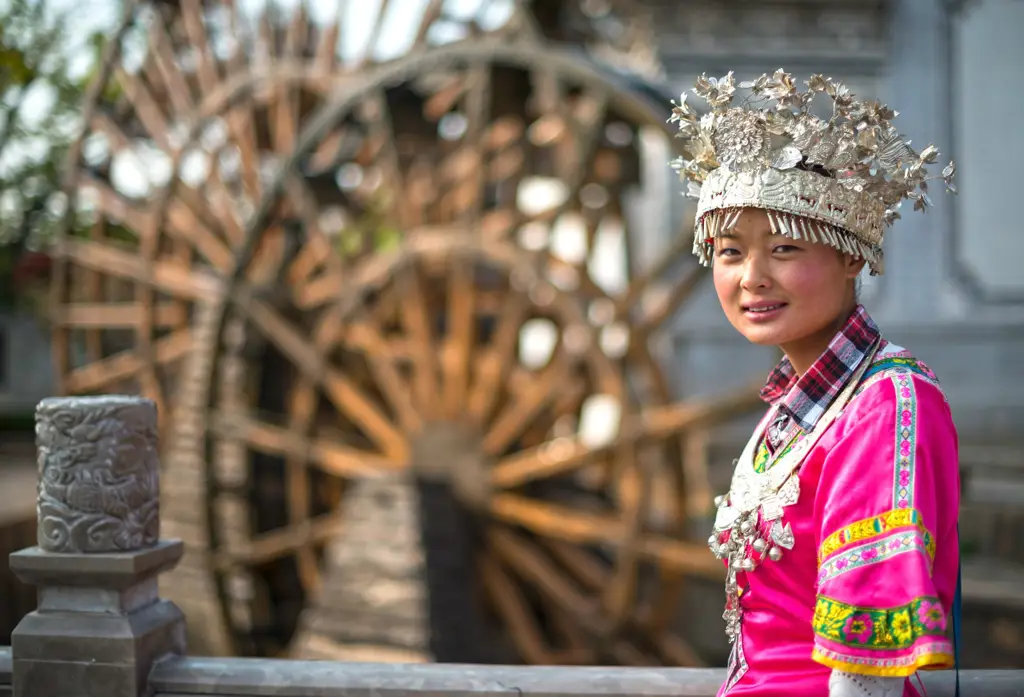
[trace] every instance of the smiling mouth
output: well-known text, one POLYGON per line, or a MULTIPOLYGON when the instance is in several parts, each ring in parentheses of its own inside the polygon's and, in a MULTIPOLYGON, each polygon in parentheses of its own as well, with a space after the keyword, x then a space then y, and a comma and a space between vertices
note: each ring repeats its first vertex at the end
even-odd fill
POLYGON ((781 303, 777 303, 753 306, 743 306, 743 310, 746 312, 759 313, 763 313, 773 311, 785 307, 786 303, 781 303))

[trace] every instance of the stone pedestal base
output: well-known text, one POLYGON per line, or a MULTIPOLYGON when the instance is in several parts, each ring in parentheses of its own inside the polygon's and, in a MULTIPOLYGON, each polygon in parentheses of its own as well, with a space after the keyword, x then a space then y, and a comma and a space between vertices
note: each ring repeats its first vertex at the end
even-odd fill
POLYGON ((39 607, 21 621, 12 636, 14 697, 140 697, 146 694, 149 673, 156 660, 169 654, 184 655, 186 647, 184 614, 172 603, 158 598, 157 575, 175 564, 182 554, 182 543, 173 540, 136 552, 89 554, 56 554, 33 548, 11 554, 10 566, 21 581, 39 587, 39 607))

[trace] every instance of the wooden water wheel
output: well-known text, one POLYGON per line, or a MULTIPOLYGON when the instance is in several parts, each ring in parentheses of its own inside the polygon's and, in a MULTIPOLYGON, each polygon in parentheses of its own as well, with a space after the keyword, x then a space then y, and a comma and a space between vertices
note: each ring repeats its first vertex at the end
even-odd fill
MULTIPOLYGON (((693 262, 673 263, 690 245, 682 239, 647 269, 638 268, 635 195, 645 190, 644 143, 653 139, 670 151, 663 98, 644 84, 549 42, 535 15, 516 4, 500 29, 487 32, 469 20, 465 38, 435 46, 428 39, 444 13, 425 14, 407 55, 392 59, 337 60, 338 23, 318 28, 301 12, 282 23, 265 14, 250 35, 231 8, 184 2, 180 13, 162 6, 149 13, 148 42, 140 51, 138 25, 129 22, 109 53, 84 115, 90 128, 74 154, 72 180, 80 204, 89 192, 95 224, 60 241, 54 287, 57 361, 65 392, 138 391, 157 398, 165 419, 165 534, 186 540, 187 556, 164 590, 188 613, 194 652, 274 655, 288 648, 303 608, 325 586, 323 548, 344 530, 346 492, 361 480, 404 475, 418 486, 429 591, 438 595, 448 583, 448 618, 478 609, 524 662, 687 664, 697 660, 675 632, 673 609, 685 574, 719 575, 703 545, 685 541, 686 516, 707 503, 698 461, 682 455, 680 434, 718 422, 757 404, 751 389, 710 403, 675 405, 650 340, 704 275, 693 262), (447 568, 467 571, 431 587, 431 556, 438 546, 466 552, 447 568), (116 176, 123 152, 145 163, 116 176), (454 508, 464 512, 439 529, 430 527, 454 508), (132 192, 132 176, 161 175, 132 192), (134 44, 139 68, 126 66, 134 44)), ((467 660, 456 644, 430 648, 435 660, 467 660)), ((436 635, 444 606, 426 612, 436 635)))
POLYGON ((53 290, 54 358, 58 380, 64 392, 140 391, 157 400, 164 416, 169 415, 168 388, 195 339, 189 324, 193 302, 216 294, 218 281, 231 268, 232 248, 239 242, 244 218, 260 199, 263 183, 275 160, 293 151, 301 123, 329 93, 361 71, 401 53, 418 54, 435 45, 494 30, 500 36, 528 27, 553 39, 579 41, 635 67, 656 72, 642 39, 645 19, 626 16, 612 25, 619 31, 602 30, 622 9, 609 3, 533 0, 524 4, 487 0, 472 12, 452 15, 442 0, 431 0, 396 46, 383 43, 391 3, 385 0, 374 11, 340 0, 336 18, 313 18, 301 8, 289 17, 269 6, 257 14, 239 12, 234 4, 185 0, 180 3, 126 3, 126 19, 109 43, 83 106, 84 128, 69 157, 69 230, 56 246, 53 290), (345 32, 346 22, 363 30, 345 32))

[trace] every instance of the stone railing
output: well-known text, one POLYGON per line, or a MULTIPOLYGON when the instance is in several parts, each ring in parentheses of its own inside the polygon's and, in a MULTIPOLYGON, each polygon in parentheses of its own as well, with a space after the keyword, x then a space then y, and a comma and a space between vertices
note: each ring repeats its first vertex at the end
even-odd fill
MULTIPOLYGON (((724 678, 723 669, 656 669, 367 664, 247 659, 185 658, 185 620, 177 606, 158 597, 157 577, 180 559, 182 543, 159 539, 159 466, 156 450, 156 409, 152 401, 131 397, 44 399, 37 411, 37 441, 39 465, 38 546, 11 554, 11 567, 20 579, 39 588, 38 609, 25 617, 14 632, 11 649, 0 648, 0 697, 183 697, 190 695, 245 697, 422 697, 488 695, 518 697, 713 697, 724 678)), ((964 697, 1024 697, 1024 671, 966 671, 962 675, 964 697)), ((953 697, 953 675, 945 671, 924 676, 929 697, 953 697)))
POLYGON ((11 651, 10 647, 0 647, 0 697, 7 697, 12 694, 12 664, 11 651))

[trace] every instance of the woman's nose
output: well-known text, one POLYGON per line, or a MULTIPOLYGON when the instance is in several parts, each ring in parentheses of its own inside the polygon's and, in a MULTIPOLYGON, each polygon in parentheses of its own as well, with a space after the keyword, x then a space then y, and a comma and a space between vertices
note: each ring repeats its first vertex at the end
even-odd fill
POLYGON ((741 278, 741 287, 745 290, 751 291, 759 289, 763 289, 770 286, 770 276, 768 272, 768 265, 761 255, 753 254, 749 254, 744 263, 743 272, 741 278))

